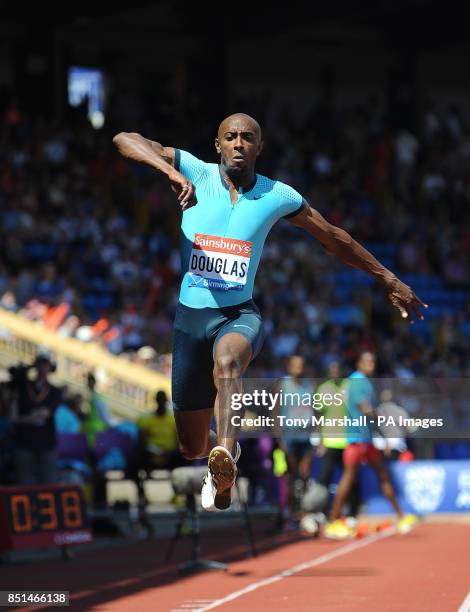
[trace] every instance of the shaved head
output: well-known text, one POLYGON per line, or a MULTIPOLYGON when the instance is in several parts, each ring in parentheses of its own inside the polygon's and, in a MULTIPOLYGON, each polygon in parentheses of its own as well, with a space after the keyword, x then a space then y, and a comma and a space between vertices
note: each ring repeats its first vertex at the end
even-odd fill
POLYGON ((246 185, 251 183, 255 175, 255 166, 257 158, 263 147, 261 129, 257 121, 245 113, 237 113, 231 115, 222 121, 218 129, 218 133, 215 139, 215 147, 217 152, 221 157, 221 168, 225 175, 236 181, 237 185, 246 185))
POLYGON ((245 131, 249 130, 254 132, 259 141, 262 139, 262 132, 259 123, 252 117, 244 113, 235 113, 224 119, 219 126, 218 131, 218 138, 220 139, 222 135, 226 132, 239 129, 245 131))

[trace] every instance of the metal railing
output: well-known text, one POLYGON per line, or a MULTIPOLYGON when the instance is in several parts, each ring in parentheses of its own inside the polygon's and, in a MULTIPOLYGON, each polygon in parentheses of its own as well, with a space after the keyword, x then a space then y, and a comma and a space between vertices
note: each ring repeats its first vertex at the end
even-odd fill
POLYGON ((28 364, 33 362, 38 352, 47 348, 58 366, 52 380, 58 383, 67 385, 77 392, 86 393, 86 374, 91 370, 95 375, 101 392, 106 400, 112 413, 125 418, 133 418, 153 405, 156 391, 164 389, 170 398, 171 386, 169 378, 162 374, 136 364, 131 363, 124 358, 112 355, 105 348, 93 343, 88 344, 72 338, 64 338, 37 323, 5 310, 0 310, 0 367, 6 368, 19 362, 28 364))

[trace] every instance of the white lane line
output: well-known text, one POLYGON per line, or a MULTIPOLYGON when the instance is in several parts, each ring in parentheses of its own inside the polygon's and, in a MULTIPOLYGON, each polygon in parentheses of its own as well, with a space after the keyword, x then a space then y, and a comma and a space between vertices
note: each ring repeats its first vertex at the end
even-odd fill
POLYGON ((458 612, 470 612, 470 590, 465 599, 460 606, 458 610, 458 612))
POLYGON ((196 599, 194 600, 187 600, 177 608, 172 609, 171 612, 188 612, 189 609, 193 612, 199 612, 202 604, 210 604, 215 600, 209 599, 196 599))
POLYGON ((251 584, 222 598, 214 601, 207 606, 199 608, 198 612, 206 612, 238 598, 246 594, 279 581, 310 568, 317 566, 354 551, 391 536, 397 533, 396 527, 392 527, 377 534, 372 535, 360 540, 356 540, 346 545, 331 552, 283 571, 271 577, 251 584))

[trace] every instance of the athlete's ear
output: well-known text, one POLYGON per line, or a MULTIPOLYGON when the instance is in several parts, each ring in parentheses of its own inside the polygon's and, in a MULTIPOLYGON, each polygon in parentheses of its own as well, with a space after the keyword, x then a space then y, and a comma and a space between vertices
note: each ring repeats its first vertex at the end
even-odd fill
POLYGON ((216 136, 215 141, 215 147, 218 154, 222 153, 221 152, 221 150, 218 138, 216 136))
POLYGON ((264 147, 264 142, 265 141, 261 140, 258 146, 258 150, 257 155, 258 156, 260 155, 264 147))

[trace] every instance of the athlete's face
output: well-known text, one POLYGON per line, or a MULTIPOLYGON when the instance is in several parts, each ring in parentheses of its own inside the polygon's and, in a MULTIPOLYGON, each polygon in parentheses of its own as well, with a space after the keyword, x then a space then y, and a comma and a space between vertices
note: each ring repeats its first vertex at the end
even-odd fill
POLYGON ((336 379, 340 378, 340 368, 339 363, 335 362, 333 362, 329 365, 328 372, 328 377, 331 378, 336 379))
POLYGON ((304 370, 304 360, 302 356, 295 355, 290 358, 288 364, 288 372, 290 376, 295 377, 299 377, 303 374, 304 370))
POLYGON ((221 164, 223 168, 229 176, 243 175, 252 172, 255 166, 256 160, 262 149, 263 144, 261 136, 261 131, 257 121, 246 115, 232 115, 223 121, 220 125, 215 143, 216 150, 221 156, 221 164))
POLYGON ((375 355, 369 352, 364 352, 360 358, 357 365, 358 370, 367 376, 371 376, 375 370, 376 360, 375 355))

